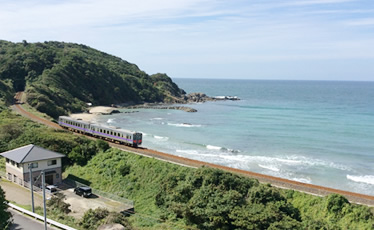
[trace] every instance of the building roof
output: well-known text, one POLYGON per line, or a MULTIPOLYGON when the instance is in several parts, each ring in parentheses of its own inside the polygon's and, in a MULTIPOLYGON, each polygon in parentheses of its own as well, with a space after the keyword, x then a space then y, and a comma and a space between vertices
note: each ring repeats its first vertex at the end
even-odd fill
POLYGON ((63 154, 57 153, 31 144, 26 146, 25 146, 5 152, 0 154, 2 156, 18 163, 22 163, 31 162, 50 159, 54 158, 58 158, 65 157, 65 155, 63 154))

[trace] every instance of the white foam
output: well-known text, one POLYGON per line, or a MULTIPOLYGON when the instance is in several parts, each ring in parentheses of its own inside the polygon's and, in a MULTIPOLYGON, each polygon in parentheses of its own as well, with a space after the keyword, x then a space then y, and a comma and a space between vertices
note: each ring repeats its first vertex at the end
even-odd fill
POLYGON ((157 118, 152 118, 149 120, 163 120, 163 118, 155 117, 157 118))
POLYGON ((113 118, 109 118, 107 121, 107 123, 113 123, 115 119, 113 118))
POLYGON ((181 150, 177 149, 176 152, 179 153, 183 153, 193 155, 199 155, 198 151, 194 150, 181 150))
POLYGON ((195 125, 187 123, 177 123, 179 124, 171 123, 166 123, 170 126, 183 127, 191 128, 192 127, 200 127, 203 125, 195 125))
POLYGON ((240 150, 230 149, 223 147, 222 146, 221 150, 233 153, 240 153, 241 151, 240 150))
MULTIPOLYGON (((278 161, 281 162, 289 164, 303 164, 303 162, 299 160, 286 159, 278 158, 273 158, 273 159, 278 161)), ((306 163, 308 163, 307 161, 306 163)))
POLYGON ((170 138, 161 136, 154 135, 153 137, 156 139, 163 140, 167 140, 170 138))
POLYGON ((270 166, 266 166, 264 165, 258 164, 259 167, 267 169, 272 171, 279 172, 280 170, 280 169, 274 166, 268 165, 270 166))
POLYGON ((221 150, 222 148, 222 147, 210 145, 207 145, 206 148, 212 150, 221 150))
POLYGON ((311 179, 307 178, 292 178, 292 180, 300 182, 305 183, 311 184, 311 179))
POLYGON ((328 162, 323 160, 305 157, 306 156, 286 156, 282 158, 276 158, 278 157, 272 158, 275 160, 282 163, 290 165, 295 165, 314 166, 320 166, 332 168, 337 169, 344 171, 351 171, 353 170, 349 167, 345 165, 339 164, 332 162, 328 162))
POLYGON ((356 176, 350 175, 346 175, 347 179, 357 182, 363 183, 370 184, 374 185, 374 176, 372 175, 356 176))

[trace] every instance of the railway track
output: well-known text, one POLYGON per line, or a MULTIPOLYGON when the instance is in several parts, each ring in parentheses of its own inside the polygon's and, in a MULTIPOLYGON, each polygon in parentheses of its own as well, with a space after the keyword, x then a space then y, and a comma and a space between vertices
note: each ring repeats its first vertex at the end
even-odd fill
MULTIPOLYGON (((282 188, 291 189, 320 196, 324 196, 333 193, 340 194, 346 197, 351 202, 370 206, 374 206, 374 196, 362 194, 316 185, 308 184, 277 177, 257 173, 243 170, 210 163, 186 158, 144 148, 135 148, 117 144, 109 142, 110 146, 123 150, 146 156, 155 158, 173 163, 194 167, 202 167, 202 166, 220 169, 226 171, 257 179, 263 183, 269 183, 274 186, 282 188)), ((22 96, 22 92, 18 92, 15 97, 16 103, 11 107, 18 113, 30 119, 48 126, 55 129, 62 129, 58 124, 37 116, 23 109, 21 100, 22 96)))

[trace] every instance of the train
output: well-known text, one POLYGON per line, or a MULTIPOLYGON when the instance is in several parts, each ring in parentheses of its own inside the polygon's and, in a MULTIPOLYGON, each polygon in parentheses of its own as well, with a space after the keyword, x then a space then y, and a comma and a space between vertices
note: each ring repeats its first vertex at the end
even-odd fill
POLYGON ((87 122, 80 119, 76 119, 66 116, 59 116, 58 120, 58 124, 62 127, 69 130, 91 136, 108 140, 108 141, 117 142, 121 144, 137 147, 142 144, 142 133, 138 132, 131 131, 110 126, 87 122))

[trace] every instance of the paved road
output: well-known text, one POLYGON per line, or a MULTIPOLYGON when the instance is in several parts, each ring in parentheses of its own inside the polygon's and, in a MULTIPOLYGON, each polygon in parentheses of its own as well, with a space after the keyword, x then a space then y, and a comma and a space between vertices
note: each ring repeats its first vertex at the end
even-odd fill
MULTIPOLYGON (((45 228, 44 222, 42 222, 38 221, 33 218, 29 217, 19 213, 18 212, 11 209, 9 209, 13 216, 13 224, 11 225, 10 230, 41 230, 45 228)), ((58 229, 47 225, 47 229, 55 230, 59 230, 58 229)))
MULTIPOLYGON (((30 190, 11 182, 4 179, 0 179, 0 185, 5 192, 6 199, 14 202, 21 205, 30 205, 31 207, 31 194, 30 190)), ((43 199, 41 194, 34 192, 34 203, 35 207, 38 206, 43 207, 43 199)))

